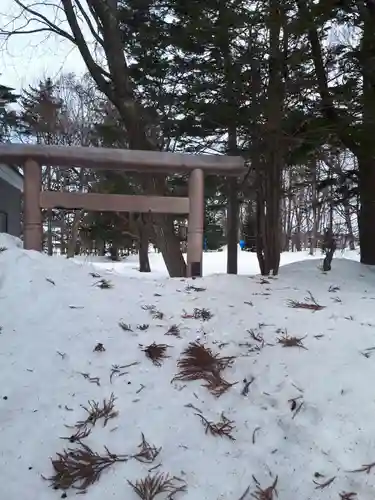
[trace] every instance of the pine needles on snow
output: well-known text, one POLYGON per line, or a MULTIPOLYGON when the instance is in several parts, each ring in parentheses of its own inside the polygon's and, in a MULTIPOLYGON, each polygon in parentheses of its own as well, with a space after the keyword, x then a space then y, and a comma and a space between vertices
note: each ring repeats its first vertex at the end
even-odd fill
POLYGON ((302 302, 294 300, 288 300, 288 302, 287 303, 289 307, 294 308, 305 309, 313 311, 313 312, 321 310, 325 308, 325 306, 320 305, 316 300, 310 291, 308 291, 308 295, 304 300, 306 301, 302 302))
POLYGON ((222 412, 220 421, 216 423, 212 422, 207 419, 200 413, 195 414, 200 418, 202 422, 205 427, 205 434, 209 433, 214 436, 227 437, 234 442, 235 438, 231 435, 235 427, 234 422, 235 421, 229 420, 222 412))
POLYGON ((134 483, 128 480, 128 483, 133 489, 136 494, 143 500, 153 500, 158 495, 162 493, 166 493, 168 498, 172 499, 178 492, 186 491, 186 483, 182 480, 176 477, 172 477, 167 474, 158 473, 154 475, 147 475, 144 479, 138 480, 134 483))
POLYGON ((217 397, 221 396, 225 392, 233 385, 222 378, 221 374, 223 370, 232 364, 235 358, 233 357, 222 357, 218 354, 213 354, 211 349, 198 342, 194 342, 189 344, 187 348, 183 351, 182 355, 177 364, 179 371, 173 380, 183 381, 202 380, 206 382, 204 385, 211 393, 217 397))
POLYGON ((165 344, 156 344, 154 341, 153 343, 143 349, 142 349, 145 353, 148 358, 152 361, 154 365, 159 366, 161 366, 163 360, 167 358, 166 351, 169 346, 165 344))
POLYGON ((156 458, 160 454, 161 448, 157 448, 149 443, 145 438, 144 434, 142 432, 141 438, 141 442, 139 446, 139 452, 131 457, 140 462, 147 463, 152 463, 156 458))
POLYGON ((86 419, 77 423, 77 427, 83 427, 89 425, 90 423, 93 427, 99 420, 103 419, 103 427, 105 427, 110 419, 112 419, 118 416, 118 411, 115 410, 115 404, 116 398, 112 392, 108 400, 104 399, 102 405, 98 402, 94 401, 89 401, 87 407, 83 406, 82 407, 88 414, 86 419))
POLYGON ((277 492, 276 488, 278 480, 278 479, 277 475, 274 481, 270 486, 263 489, 260 485, 259 481, 254 477, 253 478, 256 484, 256 490, 251 496, 257 500, 274 500, 277 496, 277 492))
POLYGON ((54 489, 59 489, 66 490, 70 488, 75 488, 84 491, 90 486, 98 481, 103 471, 118 462, 124 462, 128 460, 127 455, 116 455, 112 453, 105 447, 106 453, 102 455, 94 451, 88 446, 80 442, 78 447, 73 449, 69 448, 61 453, 57 453, 57 458, 52 460, 52 464, 55 474, 48 479, 54 489))

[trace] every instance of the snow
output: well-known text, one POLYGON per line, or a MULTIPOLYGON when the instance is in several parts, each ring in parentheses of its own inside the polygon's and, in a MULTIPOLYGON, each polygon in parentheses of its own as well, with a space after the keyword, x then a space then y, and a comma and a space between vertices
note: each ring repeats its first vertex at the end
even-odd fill
MULTIPOLYGON (((137 255, 131 255, 120 261, 116 262, 112 262, 106 257, 91 256, 87 257, 82 256, 74 257, 77 263, 93 264, 99 270, 105 270, 109 272, 146 279, 150 276, 154 278, 169 277, 161 254, 150 251, 149 256, 151 272, 148 276, 139 273, 139 260, 137 255)), ((225 246, 222 252, 204 252, 203 257, 203 274, 206 276, 215 274, 226 273, 227 252, 225 246)), ((238 274, 251 275, 259 273, 259 268, 257 258, 255 253, 243 251, 238 250, 238 274)), ((321 253, 317 251, 314 256, 310 256, 308 251, 303 251, 299 252, 285 252, 281 254, 281 266, 304 260, 311 260, 322 259, 321 253)), ((337 257, 359 261, 359 252, 346 250, 337 252, 337 257)))
MULTIPOLYGON (((194 280, 165 278, 159 255, 150 255, 155 272, 144 276, 134 270, 136 260, 113 264, 99 259, 75 261, 24 251, 16 240, 0 235, 0 268, 0 360, 1 372, 0 405, 0 483, 3 500, 46 500, 62 498, 63 490, 54 491, 44 478, 55 474, 50 461, 65 449, 79 446, 62 439, 75 433, 70 427, 86 418, 88 401, 100 402, 114 394, 117 415, 104 427, 100 420, 83 442, 98 453, 105 453, 105 446, 114 454, 136 455, 142 436, 162 451, 151 465, 132 459, 110 466, 87 491, 88 500, 139 498, 129 483, 161 471, 185 480, 188 489, 173 496, 177 500, 239 500, 250 485, 246 500, 258 490, 253 476, 264 489, 278 478, 276 487, 279 500, 308 499, 340 499, 340 494, 350 491, 359 495, 343 498, 374 499, 374 472, 351 472, 375 461, 375 401, 370 386, 375 377, 374 327, 375 271, 356 262, 356 254, 334 259, 332 272, 325 274, 319 270, 319 261, 302 254, 285 254, 279 278, 265 280, 256 275, 255 255, 240 253, 240 276, 221 275, 225 267, 225 252, 205 254, 206 277, 194 280), (232 366, 225 369, 223 375, 228 382, 239 382, 217 399, 199 381, 173 382, 182 350, 197 339, 222 356, 236 356, 232 366), (206 434, 199 413, 210 421, 219 422, 222 414, 234 423, 233 439, 206 434), (168 344, 167 357, 160 366, 154 365, 141 349, 153 343, 168 344), (289 300, 304 301, 310 294, 324 308, 316 311, 290 307, 289 300), (207 322, 189 317, 195 308, 207 308, 214 316, 207 322), (278 340, 286 336, 302 338, 302 347, 284 347, 278 340), (110 382, 112 367, 132 364, 123 376, 116 372, 110 382), (181 338, 165 334, 174 323, 180 326, 181 338), (162 319, 154 319, 147 305, 165 313, 162 319), (113 286, 103 290, 96 285, 103 277, 113 286), (133 331, 123 331, 118 322, 130 325, 133 331), (99 378, 99 386, 81 374, 99 378), (98 342, 103 344, 105 351, 93 351, 98 342), (252 382, 243 396, 244 379, 252 382), (202 291, 187 290, 188 285, 206 289, 202 291), (333 482, 320 489, 316 483, 325 484, 333 477, 333 482), (145 331, 136 327, 149 324, 145 331), (101 278, 90 275, 100 272, 101 278)), ((67 489, 67 498, 73 498, 77 490, 67 489)), ((156 500, 167 498, 160 493, 156 500)))

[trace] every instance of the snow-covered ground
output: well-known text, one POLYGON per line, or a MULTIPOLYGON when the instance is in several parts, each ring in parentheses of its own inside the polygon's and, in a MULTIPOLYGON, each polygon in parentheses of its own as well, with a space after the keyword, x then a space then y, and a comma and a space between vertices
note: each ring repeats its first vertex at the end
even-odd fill
MULTIPOLYGON (((119 274, 129 275, 143 279, 148 278, 143 274, 139 274, 139 261, 137 255, 131 255, 123 260, 116 262, 111 262, 108 258, 98 257, 89 257, 79 256, 74 259, 78 263, 92 264, 99 269, 119 274)), ((225 247, 222 252, 208 252, 203 254, 203 272, 204 276, 226 273, 227 252, 225 247)), ((251 275, 259 273, 259 267, 256 254, 242 251, 238 250, 238 274, 251 275)), ((169 277, 161 253, 150 252, 149 257, 151 273, 148 277, 157 278, 160 277, 169 277)), ((314 256, 310 256, 308 251, 300 252, 286 252, 281 254, 281 266, 304 260, 321 260, 322 256, 319 250, 314 256)), ((349 259, 359 261, 359 252, 346 250, 337 252, 336 257, 349 259)))
POLYGON ((157 495, 156 500, 165 500, 173 488, 185 488, 170 497, 176 500, 267 500, 276 498, 273 484, 280 500, 337 499, 374 499, 375 471, 358 470, 375 462, 375 398, 371 391, 375 375, 375 272, 352 259, 334 259, 332 272, 325 274, 318 269, 318 261, 299 254, 285 254, 279 278, 263 279, 253 274, 257 271, 254 254, 240 253, 240 276, 217 275, 225 270, 225 252, 205 254, 205 278, 195 280, 166 278, 158 255, 150 255, 154 273, 144 276, 134 270, 136 259, 120 263, 72 261, 21 250, 14 240, 0 235, 0 265, 0 500, 47 500, 75 497, 75 488, 53 490, 53 485, 67 486, 84 475, 98 480, 87 488, 87 500, 131 500, 155 498, 138 491, 146 477, 162 480, 161 474, 170 474, 169 491, 157 495), (203 367, 207 356, 202 345, 221 357, 233 356, 226 368, 216 360, 209 381, 173 380, 182 368, 178 364, 188 347, 203 367), (218 398, 205 386, 211 382, 227 390, 218 398), (155 364, 151 360, 164 345, 166 358, 155 364), (150 446, 141 448, 142 434, 150 446), (194 319, 194 313, 207 319, 194 319), (114 408, 108 405, 114 395, 114 408))

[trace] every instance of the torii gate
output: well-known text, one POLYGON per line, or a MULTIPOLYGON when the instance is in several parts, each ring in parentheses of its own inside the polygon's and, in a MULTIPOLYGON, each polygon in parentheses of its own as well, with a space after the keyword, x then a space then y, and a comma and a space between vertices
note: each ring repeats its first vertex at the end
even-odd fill
POLYGON ((164 152, 128 150, 93 147, 10 144, 1 144, 0 149, 0 162, 16 165, 24 166, 24 248, 41 252, 43 237, 41 209, 61 208, 66 209, 81 209, 89 211, 138 212, 146 213, 188 214, 187 276, 202 276, 202 268, 204 209, 204 175, 240 176, 245 174, 245 163, 242 157, 218 155, 198 155, 164 152), (74 166, 99 170, 128 171, 155 174, 169 174, 182 173, 189 174, 188 197, 150 196, 145 195, 139 196, 131 195, 42 191, 42 164, 67 168, 74 166))

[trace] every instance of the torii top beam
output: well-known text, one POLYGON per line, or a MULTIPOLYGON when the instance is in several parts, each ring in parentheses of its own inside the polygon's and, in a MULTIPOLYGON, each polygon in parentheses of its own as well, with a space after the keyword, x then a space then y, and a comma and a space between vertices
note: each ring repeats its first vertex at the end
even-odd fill
POLYGON ((0 144, 0 163, 23 165, 26 160, 32 160, 44 165, 66 167, 81 167, 97 169, 131 171, 135 172, 164 173, 168 174, 179 173, 189 173, 196 169, 201 169, 208 175, 227 175, 240 176, 246 172, 244 159, 239 156, 213 155, 198 154, 200 155, 167 152, 128 150, 96 147, 17 144, 0 144))

